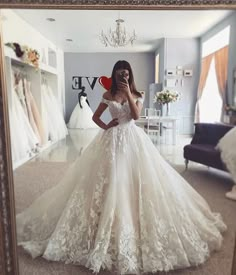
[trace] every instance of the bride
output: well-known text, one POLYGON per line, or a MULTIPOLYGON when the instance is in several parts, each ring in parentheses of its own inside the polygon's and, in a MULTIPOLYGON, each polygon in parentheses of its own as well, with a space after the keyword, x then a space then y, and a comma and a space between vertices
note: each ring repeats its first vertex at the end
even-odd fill
POLYGON ((212 212, 204 199, 165 161, 144 131, 135 125, 134 120, 138 119, 142 108, 143 99, 135 87, 132 70, 129 63, 125 61, 118 61, 113 68, 111 90, 105 93, 101 102, 93 116, 94 122, 104 130, 99 132, 80 158, 78 158, 59 184, 47 191, 28 208, 17 216, 17 231, 19 244, 34 257, 41 256, 49 260, 84 265, 97 273, 102 269, 116 271, 120 274, 137 274, 149 272, 165 271, 199 265, 206 261, 212 251, 220 249, 222 242, 221 232, 226 231, 226 226, 223 222, 220 215, 212 212), (108 107, 113 119, 107 125, 99 118, 108 107))

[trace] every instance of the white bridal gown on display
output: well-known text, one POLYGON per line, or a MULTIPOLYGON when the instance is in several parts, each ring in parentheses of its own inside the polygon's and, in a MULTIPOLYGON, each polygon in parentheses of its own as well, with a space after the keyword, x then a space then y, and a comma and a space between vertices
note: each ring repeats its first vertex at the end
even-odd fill
POLYGON ((32 128, 29 121, 27 116, 25 110, 22 105, 23 99, 18 97, 23 95, 22 90, 22 79, 19 84, 14 87, 12 93, 12 104, 9 109, 11 139, 12 157, 13 162, 15 163, 31 155, 31 153, 35 152, 39 143, 39 141, 32 128))
POLYGON ((46 140, 50 139, 52 141, 57 141, 65 138, 68 133, 68 132, 63 116, 62 112, 60 109, 59 104, 55 96, 54 95, 52 90, 49 85, 45 84, 42 84, 42 103, 43 113, 42 117, 45 129, 45 138, 46 140))
MULTIPOLYGON (((17 216, 17 230, 19 245, 23 246, 33 257, 42 256, 49 260, 83 265, 98 273, 103 268, 115 271, 121 274, 138 274, 144 272, 152 272, 182 268, 202 264, 209 256, 211 251, 220 249, 222 242, 221 232, 226 231, 226 226, 223 222, 220 215, 212 212, 204 199, 165 161, 144 131, 136 125, 130 114, 130 109, 128 103, 123 104, 103 99, 103 103, 107 104, 113 118, 118 118, 119 125, 105 131, 101 130, 77 160, 71 166, 59 184, 47 191, 30 206, 17 216)), ((136 100, 142 101, 142 97, 136 100)))
POLYGON ((68 124, 68 128, 78 128, 83 129, 94 128, 98 128, 98 126, 94 123, 92 119, 93 113, 86 101, 87 97, 82 95, 80 99, 81 101, 82 108, 80 107, 79 102, 77 104, 72 113, 68 124))

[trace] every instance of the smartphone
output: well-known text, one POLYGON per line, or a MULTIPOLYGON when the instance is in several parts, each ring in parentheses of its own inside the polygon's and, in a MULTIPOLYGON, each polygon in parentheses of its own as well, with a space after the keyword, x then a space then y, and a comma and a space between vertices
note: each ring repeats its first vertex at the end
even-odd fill
POLYGON ((119 80, 120 82, 127 83, 126 76, 126 72, 125 71, 121 71, 119 76, 119 80))

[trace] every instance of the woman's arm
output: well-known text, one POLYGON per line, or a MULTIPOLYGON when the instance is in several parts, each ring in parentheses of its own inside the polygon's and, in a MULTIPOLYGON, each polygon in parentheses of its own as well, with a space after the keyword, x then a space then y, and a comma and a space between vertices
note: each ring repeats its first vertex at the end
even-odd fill
POLYGON ((126 94, 129 105, 130 106, 131 116, 134 120, 137 120, 139 117, 141 113, 142 107, 142 103, 139 101, 135 102, 132 94, 129 87, 128 81, 125 78, 126 82, 120 82, 119 84, 119 88, 126 94))
POLYGON ((127 96, 127 97, 129 104, 131 113, 131 117, 135 120, 139 119, 141 113, 142 107, 142 103, 139 101, 135 102, 133 97, 130 91, 127 96))
POLYGON ((106 109, 107 108, 107 104, 103 103, 100 103, 100 104, 94 114, 92 118, 95 123, 101 128, 105 130, 109 129, 110 128, 118 125, 118 120, 117 118, 112 120, 107 124, 104 123, 100 118, 102 114, 106 109))

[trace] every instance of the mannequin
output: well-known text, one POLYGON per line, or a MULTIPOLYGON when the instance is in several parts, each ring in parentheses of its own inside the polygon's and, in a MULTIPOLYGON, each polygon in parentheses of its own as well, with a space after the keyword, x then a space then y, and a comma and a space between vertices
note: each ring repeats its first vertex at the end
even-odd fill
POLYGON ((87 94, 85 92, 85 88, 83 85, 82 90, 78 95, 78 101, 81 108, 83 108, 81 102, 81 97, 86 97, 86 101, 89 107, 90 105, 87 98, 87 94))
POLYGON ((87 93, 85 93, 85 89, 84 85, 81 89, 81 92, 79 92, 78 97, 78 102, 74 109, 72 113, 68 124, 68 128, 77 129, 81 129, 98 128, 98 126, 94 123, 92 119, 93 113, 90 107, 89 101, 88 101, 87 97, 87 93))

